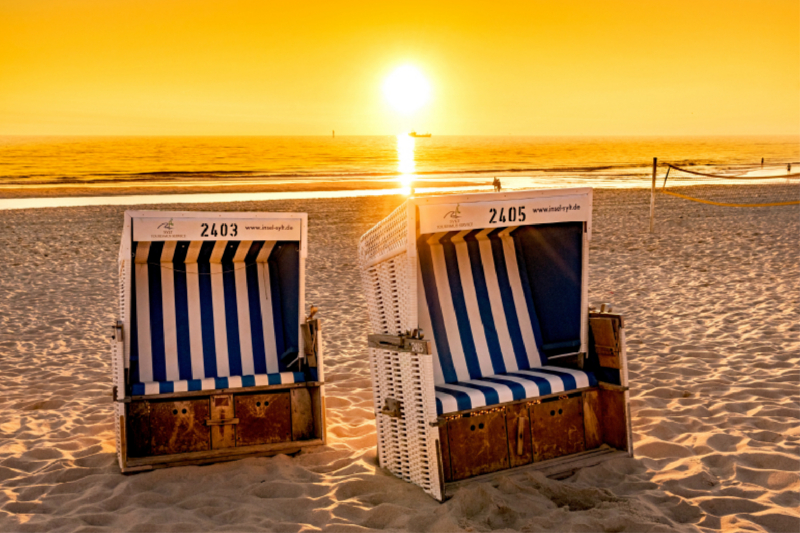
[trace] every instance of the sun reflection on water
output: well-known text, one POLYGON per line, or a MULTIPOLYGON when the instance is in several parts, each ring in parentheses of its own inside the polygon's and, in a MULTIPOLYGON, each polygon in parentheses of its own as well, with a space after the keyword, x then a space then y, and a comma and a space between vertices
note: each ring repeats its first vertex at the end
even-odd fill
POLYGON ((402 188, 402 194, 409 195, 413 193, 413 184, 415 176, 415 139, 407 134, 398 134, 397 138, 398 170, 400 174, 398 180, 402 188))

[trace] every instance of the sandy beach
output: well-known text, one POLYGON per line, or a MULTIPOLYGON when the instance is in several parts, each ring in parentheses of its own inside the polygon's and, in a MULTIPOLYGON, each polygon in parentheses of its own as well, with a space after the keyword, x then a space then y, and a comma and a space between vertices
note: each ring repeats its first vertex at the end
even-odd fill
POLYGON ((590 301, 611 303, 626 316, 635 457, 610 461, 558 482, 525 470, 461 486, 444 505, 377 467, 375 426, 366 346, 367 314, 356 265, 357 238, 402 202, 401 196, 191 205, 159 205, 157 209, 298 211, 309 212, 309 250, 306 301, 319 307, 324 323, 329 445, 291 457, 256 458, 201 467, 178 467, 124 477, 116 463, 111 397, 109 337, 117 311, 116 262, 124 207, 110 206, 0 211, 0 247, 5 255, 0 280, 0 531, 362 531, 379 529, 397 531, 799 531, 800 527, 800 213, 797 207, 742 209, 715 208, 671 198, 659 198, 655 235, 647 234, 649 197, 645 190, 596 190, 590 277, 590 301))

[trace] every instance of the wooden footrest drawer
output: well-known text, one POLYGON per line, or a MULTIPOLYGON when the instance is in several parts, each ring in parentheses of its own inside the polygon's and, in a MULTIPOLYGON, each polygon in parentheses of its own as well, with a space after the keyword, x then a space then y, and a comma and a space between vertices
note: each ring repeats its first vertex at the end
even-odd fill
MULTIPOLYGON (((443 417, 444 423, 440 427, 440 439, 445 482, 456 481, 493 472, 581 452, 587 449, 584 419, 584 394, 578 393, 571 396, 557 397, 456 414, 443 417)), ((599 446, 601 442, 593 443, 593 447, 599 446)), ((597 416, 597 412, 592 411, 592 416, 597 416)))
POLYGON ((319 390, 296 386, 290 390, 219 395, 173 400, 138 400, 128 404, 125 424, 127 457, 137 458, 161 455, 168 455, 297 441, 305 441, 321 437, 323 414, 319 390))

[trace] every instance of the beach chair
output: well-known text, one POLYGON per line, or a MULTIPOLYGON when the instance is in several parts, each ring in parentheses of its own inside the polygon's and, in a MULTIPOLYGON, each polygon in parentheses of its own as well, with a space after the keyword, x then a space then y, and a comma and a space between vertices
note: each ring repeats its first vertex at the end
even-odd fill
POLYGON ((368 337, 380 466, 418 486, 441 502, 445 497, 446 485, 512 468, 533 468, 559 479, 612 457, 632 456, 623 317, 605 308, 591 313, 588 306, 588 253, 591 234, 592 188, 572 189, 473 194, 411 198, 360 238, 359 260, 372 331, 368 337))
POLYGON ((305 447, 326 443, 320 319, 304 317, 305 261, 307 250, 307 215, 303 213, 237 213, 130 211, 125 213, 119 260, 120 309, 112 340, 112 364, 118 461, 122 472, 133 472, 174 465, 199 464, 281 453, 294 453, 305 447))

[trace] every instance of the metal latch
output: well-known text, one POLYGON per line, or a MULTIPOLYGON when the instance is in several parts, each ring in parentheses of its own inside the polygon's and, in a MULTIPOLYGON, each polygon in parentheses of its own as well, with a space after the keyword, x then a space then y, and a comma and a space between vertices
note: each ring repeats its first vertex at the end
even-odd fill
POLYGON ((216 419, 206 418, 204 423, 208 426, 215 426, 234 425, 239 424, 240 420, 239 418, 221 419, 216 419))
POLYGON ((118 342, 123 342, 123 323, 121 320, 117 320, 115 324, 111 326, 113 330, 112 339, 118 342))
POLYGON ((381 413, 388 416, 396 418, 401 418, 402 402, 393 398, 386 398, 385 401, 384 406, 381 410, 381 413))
POLYGON ((423 339, 424 335, 421 329, 416 329, 412 332, 408 332, 404 335, 397 336, 395 335, 373 334, 368 336, 368 347, 373 348, 397 352, 402 352, 426 355, 431 354, 431 341, 423 339))
POLYGON ((111 394, 112 398, 112 402, 121 403, 128 403, 132 402, 130 397, 118 398, 118 392, 119 390, 117 385, 113 385, 111 394))

